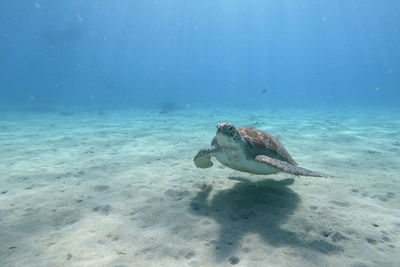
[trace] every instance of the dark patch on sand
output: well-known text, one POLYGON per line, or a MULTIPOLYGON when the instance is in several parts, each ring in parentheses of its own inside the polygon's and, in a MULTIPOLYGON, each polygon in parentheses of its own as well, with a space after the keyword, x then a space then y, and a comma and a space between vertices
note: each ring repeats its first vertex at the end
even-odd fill
POLYGON ((98 192, 102 192, 108 190, 110 187, 107 185, 97 185, 94 187, 94 191, 98 192))
POLYGON ((107 204, 105 205, 100 205, 93 208, 93 211, 100 213, 104 215, 109 215, 112 209, 111 205, 107 204))

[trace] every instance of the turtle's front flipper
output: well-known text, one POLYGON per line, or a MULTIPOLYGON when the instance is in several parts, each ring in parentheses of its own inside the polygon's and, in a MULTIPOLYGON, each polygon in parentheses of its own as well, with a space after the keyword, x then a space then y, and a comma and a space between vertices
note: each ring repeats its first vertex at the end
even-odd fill
POLYGON ((334 177, 332 176, 312 171, 292 164, 285 161, 278 160, 264 155, 258 155, 255 159, 255 160, 269 165, 283 172, 290 173, 296 175, 308 176, 319 177, 334 177))
POLYGON ((206 148, 202 149, 198 152, 194 158, 194 162, 197 168, 209 168, 213 166, 213 164, 211 160, 211 153, 215 152, 216 150, 215 146, 210 148, 206 148))

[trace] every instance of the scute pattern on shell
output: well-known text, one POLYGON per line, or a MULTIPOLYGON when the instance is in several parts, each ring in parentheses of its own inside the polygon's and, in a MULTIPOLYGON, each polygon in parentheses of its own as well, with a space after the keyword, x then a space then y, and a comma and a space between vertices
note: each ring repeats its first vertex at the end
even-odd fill
POLYGON ((297 165, 297 164, 290 155, 281 143, 275 138, 267 133, 260 131, 256 129, 245 127, 236 127, 237 131, 239 132, 243 139, 249 147, 248 152, 250 154, 249 156, 254 158, 258 155, 264 155, 288 162, 292 164, 297 165))

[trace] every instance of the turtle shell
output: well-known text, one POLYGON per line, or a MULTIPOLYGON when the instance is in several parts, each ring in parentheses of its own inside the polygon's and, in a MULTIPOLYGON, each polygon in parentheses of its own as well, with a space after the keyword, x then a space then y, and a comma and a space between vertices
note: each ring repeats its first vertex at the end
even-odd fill
POLYGON ((284 147, 276 138, 265 132, 256 129, 245 127, 236 127, 237 130, 242 137, 247 147, 247 157, 253 159, 259 155, 265 155, 272 158, 288 162, 292 164, 297 165, 297 164, 284 147))

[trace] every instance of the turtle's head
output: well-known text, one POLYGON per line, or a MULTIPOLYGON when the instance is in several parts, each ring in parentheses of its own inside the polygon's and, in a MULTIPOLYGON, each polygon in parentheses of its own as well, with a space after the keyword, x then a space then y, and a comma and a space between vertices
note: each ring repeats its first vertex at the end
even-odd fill
POLYGON ((237 143, 241 142, 241 137, 239 133, 234 125, 230 123, 222 122, 224 123, 218 123, 217 126, 217 134, 216 132, 217 139, 220 144, 222 143, 226 143, 230 144, 237 143))

